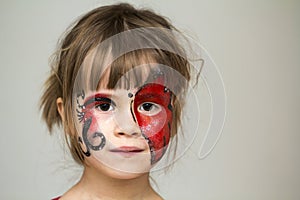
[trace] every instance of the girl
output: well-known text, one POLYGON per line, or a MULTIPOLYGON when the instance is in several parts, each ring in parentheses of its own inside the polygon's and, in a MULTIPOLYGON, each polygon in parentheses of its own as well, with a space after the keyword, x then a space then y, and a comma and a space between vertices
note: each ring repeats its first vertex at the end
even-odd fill
POLYGON ((167 166, 174 157, 177 141, 177 134, 186 90, 191 78, 191 68, 186 56, 185 51, 178 41, 176 28, 166 19, 150 10, 142 9, 137 9, 128 4, 121 4, 105 6, 94 9, 79 19, 70 29, 61 41, 52 63, 52 70, 48 79, 45 84, 45 89, 41 101, 41 111, 51 133, 54 125, 63 125, 67 143, 74 160, 84 168, 80 181, 58 199, 65 200, 90 199, 163 199, 160 195, 153 190, 149 181, 149 171, 155 167, 161 168, 167 166))

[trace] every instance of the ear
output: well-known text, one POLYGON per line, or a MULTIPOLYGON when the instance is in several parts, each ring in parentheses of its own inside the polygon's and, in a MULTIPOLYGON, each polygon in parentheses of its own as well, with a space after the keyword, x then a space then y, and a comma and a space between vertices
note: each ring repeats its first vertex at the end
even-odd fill
POLYGON ((57 109, 60 115, 63 122, 64 122, 64 110, 63 101, 61 97, 60 97, 58 99, 57 97, 56 103, 57 105, 57 109))

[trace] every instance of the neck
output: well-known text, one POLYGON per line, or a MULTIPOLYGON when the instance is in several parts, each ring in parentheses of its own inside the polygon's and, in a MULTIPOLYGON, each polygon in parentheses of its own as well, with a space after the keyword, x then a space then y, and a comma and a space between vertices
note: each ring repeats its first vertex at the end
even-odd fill
POLYGON ((78 194, 83 197, 82 194, 90 199, 130 199, 161 199, 159 196, 152 188, 149 181, 149 173, 142 174, 134 178, 124 179, 114 178, 103 173, 101 173, 97 170, 89 166, 85 166, 85 168, 81 179, 75 187, 76 187, 79 193, 78 194))

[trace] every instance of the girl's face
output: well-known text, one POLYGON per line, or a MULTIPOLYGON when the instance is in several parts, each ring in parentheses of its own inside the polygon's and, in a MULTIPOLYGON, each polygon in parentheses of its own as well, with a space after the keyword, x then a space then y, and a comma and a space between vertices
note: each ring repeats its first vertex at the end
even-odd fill
POLYGON ((172 117, 172 103, 171 105, 172 96, 170 90, 161 84, 161 80, 156 82, 148 83, 137 88, 108 90, 109 89, 100 89, 95 92, 83 92, 77 96, 77 111, 79 123, 79 141, 87 161, 99 166, 112 169, 115 171, 133 174, 138 174, 148 172, 152 166, 161 159, 165 152, 170 140, 172 117))

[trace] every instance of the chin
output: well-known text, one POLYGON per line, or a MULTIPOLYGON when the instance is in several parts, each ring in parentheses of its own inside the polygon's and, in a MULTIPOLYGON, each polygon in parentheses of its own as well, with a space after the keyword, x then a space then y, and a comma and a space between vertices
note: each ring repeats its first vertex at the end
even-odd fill
POLYGON ((109 163, 103 163, 95 158, 91 157, 85 160, 87 161, 85 162, 89 169, 100 175, 100 174, 111 178, 118 179, 124 179, 122 180, 130 179, 134 179, 143 176, 148 176, 151 168, 150 160, 149 162, 142 162, 138 163, 134 162, 130 163, 130 162, 117 163, 113 163, 107 164, 109 163))
POLYGON ((111 177, 117 179, 127 180, 131 179, 135 179, 139 177, 144 176, 149 174, 149 172, 138 173, 128 172, 120 171, 113 169, 111 169, 110 176, 111 177))

